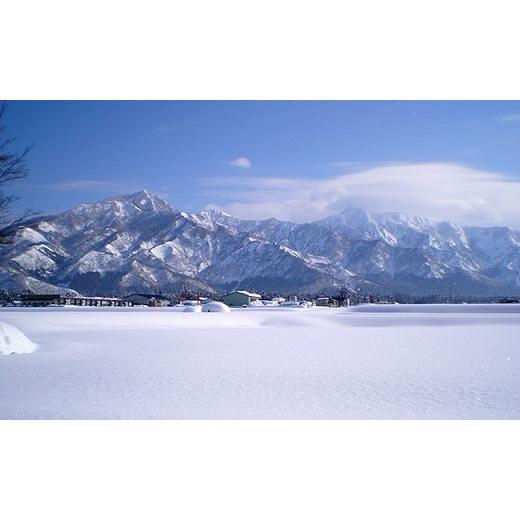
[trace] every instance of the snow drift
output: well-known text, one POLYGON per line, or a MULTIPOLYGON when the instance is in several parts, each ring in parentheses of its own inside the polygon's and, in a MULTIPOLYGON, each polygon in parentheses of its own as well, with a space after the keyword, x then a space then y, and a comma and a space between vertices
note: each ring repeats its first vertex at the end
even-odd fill
POLYGON ((0 322, 0 354, 8 355, 17 353, 21 354, 34 352, 36 349, 36 345, 29 340, 20 330, 13 326, 2 322, 0 322))
POLYGON ((183 312, 191 313, 196 312, 201 312, 201 306, 199 305, 185 305, 183 309, 183 312))

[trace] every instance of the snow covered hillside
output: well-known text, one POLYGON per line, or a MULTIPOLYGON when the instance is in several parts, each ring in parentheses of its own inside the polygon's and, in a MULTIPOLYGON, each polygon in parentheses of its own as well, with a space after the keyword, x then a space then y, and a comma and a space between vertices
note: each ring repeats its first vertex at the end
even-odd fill
POLYGON ((520 305, 506 305, 484 305, 362 306, 351 309, 238 309, 228 313, 178 313, 174 309, 108 308, 0 309, 0 321, 19 329, 40 348, 29 355, 0 356, 0 418, 427 418, 504 418, 520 419, 520 305))
POLYGON ((447 222, 435 222, 398 213, 369 214, 361 210, 349 208, 337 215, 313 223, 299 224, 271 219, 260 221, 240 220, 214 209, 195 214, 179 211, 156 195, 143 191, 129 195, 114 197, 92 204, 84 204, 60 214, 36 219, 18 233, 14 244, 0 247, 0 287, 38 292, 62 292, 72 289, 85 294, 126 294, 130 292, 152 292, 158 287, 165 293, 178 293, 184 290, 209 294, 236 288, 308 294, 324 292, 330 293, 342 287, 363 289, 381 293, 398 292, 410 294, 448 294, 452 289, 459 295, 520 295, 520 233, 505 227, 463 227, 447 222))

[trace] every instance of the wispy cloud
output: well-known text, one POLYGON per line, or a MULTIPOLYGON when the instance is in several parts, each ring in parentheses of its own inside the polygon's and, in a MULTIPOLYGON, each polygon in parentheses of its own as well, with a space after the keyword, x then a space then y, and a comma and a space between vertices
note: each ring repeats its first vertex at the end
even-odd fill
POLYGON ((495 121, 503 123, 520 123, 520 113, 514 113, 512 114, 506 114, 495 118, 495 121))
POLYGON ((353 169, 358 169, 363 167, 367 165, 368 164, 360 161, 334 161, 330 163, 327 163, 332 166, 340 168, 353 169))
POLYGON ((230 165, 242 168, 247 168, 245 169, 251 168, 252 164, 251 160, 246 157, 239 157, 229 162, 230 165))
POLYGON ((345 172, 348 171, 353 171, 366 170, 370 168, 386 166, 394 166, 408 164, 408 163, 401 161, 370 162, 366 161, 335 161, 328 163, 329 165, 342 170, 345 172))
POLYGON ((47 185, 43 187, 56 191, 71 192, 77 192, 92 191, 110 193, 125 193, 133 191, 137 191, 143 188, 138 186, 122 182, 118 182, 90 179, 86 179, 82 180, 65 181, 47 185))
POLYGON ((312 221, 341 211, 346 207, 358 207, 372 212, 395 211, 432 218, 438 220, 449 220, 466 224, 506 224, 520 229, 520 181, 497 172, 489 172, 451 163, 424 163, 375 167, 322 180, 311 180, 304 178, 243 178, 229 177, 205 181, 221 196, 227 193, 226 199, 231 202, 220 205, 223 210, 238 217, 258 219, 272 217, 300 222, 312 221))

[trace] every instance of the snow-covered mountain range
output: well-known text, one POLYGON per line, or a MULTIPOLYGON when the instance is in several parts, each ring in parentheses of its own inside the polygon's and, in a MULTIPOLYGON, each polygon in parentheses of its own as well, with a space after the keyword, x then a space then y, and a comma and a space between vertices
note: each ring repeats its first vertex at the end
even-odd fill
POLYGON ((96 203, 82 205, 57 215, 34 219, 18 232, 13 243, 0 247, 0 288, 44 292, 75 290, 84 294, 125 294, 131 292, 150 292, 160 288, 163 293, 196 292, 211 294, 237 288, 286 293, 332 293, 343 287, 356 288, 378 293, 445 294, 451 290, 462 295, 520 294, 520 233, 507 227, 464 227, 448 222, 437 222, 396 213, 370 214, 362 210, 349 208, 337 215, 309 223, 299 224, 273 219, 259 221, 241 220, 214 209, 195 214, 179 211, 157 195, 142 191, 134 194, 109 198, 96 203))

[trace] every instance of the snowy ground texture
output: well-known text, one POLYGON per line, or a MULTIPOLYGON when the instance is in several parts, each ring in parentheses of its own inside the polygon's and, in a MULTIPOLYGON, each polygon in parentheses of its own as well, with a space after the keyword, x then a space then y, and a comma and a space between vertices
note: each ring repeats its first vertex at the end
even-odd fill
POLYGON ((351 309, 241 309, 226 313, 181 313, 168 309, 121 309, 71 308, 31 309, 1 308, 0 314, 5 331, 16 327, 38 348, 31 353, 0 356, 0 418, 126 418, 267 418, 322 419, 373 418, 379 419, 520 418, 520 305, 390 305, 386 306, 362 306, 351 309))

